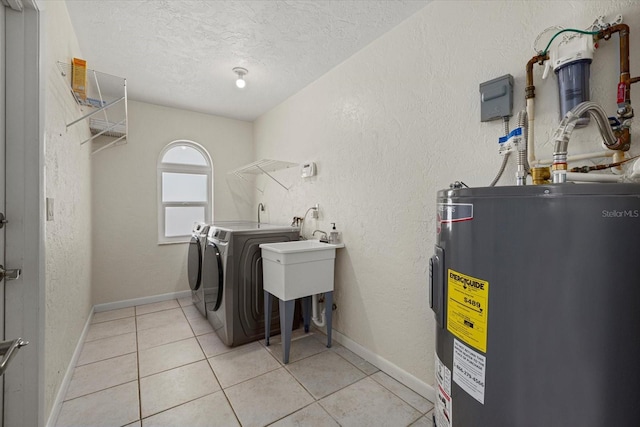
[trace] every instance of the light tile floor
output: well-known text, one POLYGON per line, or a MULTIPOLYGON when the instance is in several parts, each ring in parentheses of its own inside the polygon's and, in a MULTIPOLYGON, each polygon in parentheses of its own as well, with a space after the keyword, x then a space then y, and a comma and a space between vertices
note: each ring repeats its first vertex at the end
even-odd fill
POLYGON ((280 426, 413 426, 432 427, 431 416, 433 404, 342 346, 335 342, 330 350, 326 348, 326 336, 316 331, 305 335, 301 329, 294 331, 289 364, 283 366, 280 337, 272 337, 270 347, 265 347, 264 340, 233 348, 225 346, 187 298, 98 313, 94 316, 57 421, 56 427, 147 427, 280 426))

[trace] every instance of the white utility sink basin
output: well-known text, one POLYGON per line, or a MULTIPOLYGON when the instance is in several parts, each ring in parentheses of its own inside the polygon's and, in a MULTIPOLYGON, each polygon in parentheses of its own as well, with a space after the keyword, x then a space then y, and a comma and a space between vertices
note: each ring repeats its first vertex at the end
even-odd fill
POLYGON ((335 249, 344 247, 344 244, 333 244, 323 243, 316 240, 290 241, 288 242, 259 244, 262 250, 263 266, 263 286, 264 290, 284 301, 300 298, 316 294, 333 291, 334 279, 335 249))

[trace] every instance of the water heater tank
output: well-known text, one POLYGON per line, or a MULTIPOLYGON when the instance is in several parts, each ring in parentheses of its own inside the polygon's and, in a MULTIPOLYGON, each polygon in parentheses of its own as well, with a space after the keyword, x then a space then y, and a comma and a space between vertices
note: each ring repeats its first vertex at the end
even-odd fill
POLYGON ((437 199, 438 224, 437 241, 430 268, 430 303, 436 317, 436 405, 434 419, 436 427, 590 427, 638 425, 640 418, 640 258, 638 251, 640 236, 640 184, 563 184, 543 186, 450 189, 439 191, 437 199))

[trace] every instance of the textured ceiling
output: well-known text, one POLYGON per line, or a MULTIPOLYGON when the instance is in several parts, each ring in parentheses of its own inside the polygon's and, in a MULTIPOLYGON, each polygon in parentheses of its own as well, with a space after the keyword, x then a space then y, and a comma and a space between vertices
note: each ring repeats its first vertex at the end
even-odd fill
POLYGON ((428 0, 292 1, 216 1, 142 0, 113 1, 99 0, 66 0, 68 11, 89 68, 127 78, 129 99, 251 121, 283 101, 425 6, 428 0), (235 75, 231 69, 238 66, 248 69, 247 86, 243 91, 235 87, 235 75))

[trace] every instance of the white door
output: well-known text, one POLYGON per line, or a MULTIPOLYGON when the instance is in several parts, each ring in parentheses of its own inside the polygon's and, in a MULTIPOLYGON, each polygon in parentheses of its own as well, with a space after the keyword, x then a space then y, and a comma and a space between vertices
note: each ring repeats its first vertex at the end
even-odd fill
POLYGON ((4 332, 2 341, 13 341, 20 337, 30 342, 28 346, 16 350, 2 377, 1 399, 3 412, 0 418, 0 426, 44 426, 43 405, 44 399, 42 341, 44 326, 42 300, 43 289, 40 258, 43 247, 41 240, 40 202, 43 184, 40 162, 43 149, 42 132, 41 81, 39 67, 41 52, 39 13, 35 0, 3 0, 0 4, 2 28, 0 32, 1 65, 0 88, 1 101, 0 114, 0 210, 8 221, 0 230, 0 263, 11 273, 0 281, 0 312, 0 331, 4 332), (17 269, 23 270, 18 277, 17 269))

